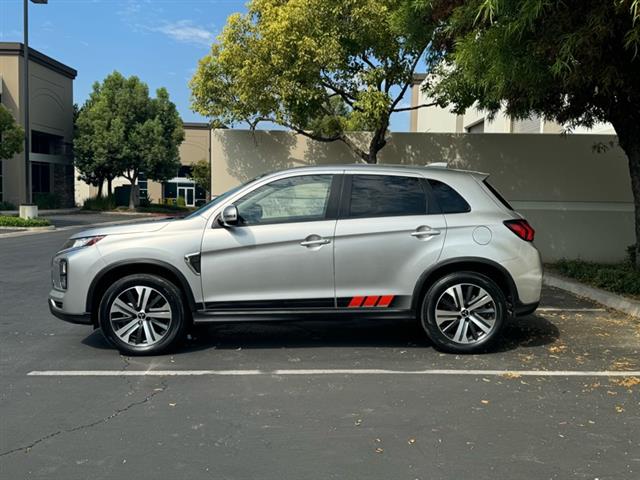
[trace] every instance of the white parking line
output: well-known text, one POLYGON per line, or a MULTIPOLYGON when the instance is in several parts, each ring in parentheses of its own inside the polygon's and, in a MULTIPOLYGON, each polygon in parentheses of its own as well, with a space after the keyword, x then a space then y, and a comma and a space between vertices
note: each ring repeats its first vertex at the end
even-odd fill
POLYGON ((604 308, 565 308, 545 307, 541 307, 536 309, 537 312, 603 312, 607 310, 604 308))
POLYGON ((115 370, 75 370, 31 371, 27 376, 80 377, 112 377, 135 376, 269 376, 278 375, 287 376, 304 375, 308 376, 327 375, 456 375, 483 376, 525 376, 548 377, 617 377, 640 376, 640 371, 590 371, 568 370, 553 371, 539 370, 474 370, 452 369, 410 370, 369 369, 277 369, 275 370, 141 370, 137 371, 129 370, 125 371, 115 370))

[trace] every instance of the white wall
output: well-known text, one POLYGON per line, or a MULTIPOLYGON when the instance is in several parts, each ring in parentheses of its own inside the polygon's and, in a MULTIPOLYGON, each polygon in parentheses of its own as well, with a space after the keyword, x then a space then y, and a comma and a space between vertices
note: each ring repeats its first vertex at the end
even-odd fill
MULTIPOLYGON (((581 258, 595 261, 612 262, 624 259, 627 246, 634 243, 633 205, 626 157, 620 149, 614 136, 584 135, 494 134, 490 135, 458 134, 394 133, 380 154, 379 163, 424 165, 429 163, 446 161, 453 167, 491 173, 491 181, 517 209, 527 217, 537 231, 536 243, 547 262, 563 258, 581 258), (597 154, 592 147, 597 143, 614 144, 607 152, 597 154)), ((285 131, 212 130, 212 194, 219 194, 238 184, 263 173, 302 165, 352 163, 358 160, 342 143, 319 143, 285 131)))

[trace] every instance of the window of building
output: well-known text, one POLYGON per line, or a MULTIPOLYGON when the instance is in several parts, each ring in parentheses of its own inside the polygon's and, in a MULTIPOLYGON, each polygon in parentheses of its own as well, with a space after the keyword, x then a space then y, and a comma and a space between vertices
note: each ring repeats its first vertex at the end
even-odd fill
POLYGON ((469 133, 484 133, 485 125, 484 119, 481 120, 465 128, 466 132, 469 133))
POLYGON ((35 130, 32 130, 31 135, 31 152, 41 154, 60 155, 64 154, 64 144, 63 137, 35 130))
POLYGON ((32 178, 32 193, 49 193, 51 190, 51 166, 49 163, 37 162, 31 162, 32 178))
POLYGON ((425 191, 419 179, 412 177, 376 175, 354 175, 352 178, 351 197, 349 209, 349 217, 356 218, 413 215, 423 215, 427 213, 427 201, 425 191))
POLYGON ((236 203, 239 215, 243 224, 250 225, 323 220, 326 216, 333 175, 306 175, 277 180, 256 189, 236 203))
POLYGON ((541 117, 537 115, 534 115, 526 119, 514 119, 512 123, 512 129, 513 133, 541 133, 541 117))
POLYGON ((192 169, 192 165, 181 165, 179 169, 178 174, 177 176, 181 178, 188 178, 191 173, 192 169))
POLYGON ((140 199, 147 199, 148 197, 148 182, 147 178, 145 174, 141 172, 138 177, 138 183, 140 199))
POLYGON ((429 179, 429 183, 437 201, 440 206, 442 213, 446 214, 461 213, 469 212, 471 209, 469 205, 464 198, 448 185, 437 180, 429 179))

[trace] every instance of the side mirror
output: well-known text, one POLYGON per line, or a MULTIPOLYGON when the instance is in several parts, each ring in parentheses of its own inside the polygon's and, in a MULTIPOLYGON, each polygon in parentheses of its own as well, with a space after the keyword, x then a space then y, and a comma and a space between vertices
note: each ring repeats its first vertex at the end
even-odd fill
POLYGON ((238 221, 238 213, 237 209, 235 205, 232 204, 225 207, 222 212, 220 216, 220 222, 223 226, 228 227, 235 225, 237 225, 238 221))

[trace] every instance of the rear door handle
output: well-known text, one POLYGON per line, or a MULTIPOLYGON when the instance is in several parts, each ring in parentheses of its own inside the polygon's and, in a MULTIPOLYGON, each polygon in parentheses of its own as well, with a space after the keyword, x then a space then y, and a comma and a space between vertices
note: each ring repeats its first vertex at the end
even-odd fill
POLYGON ((419 226, 416 230, 410 233, 411 236, 419 238, 429 237, 439 235, 441 233, 439 229, 432 228, 428 226, 419 226))
POLYGON ((301 246, 308 247, 320 246, 328 244, 332 241, 322 237, 318 235, 313 234, 308 236, 302 241, 300 243, 301 246))

